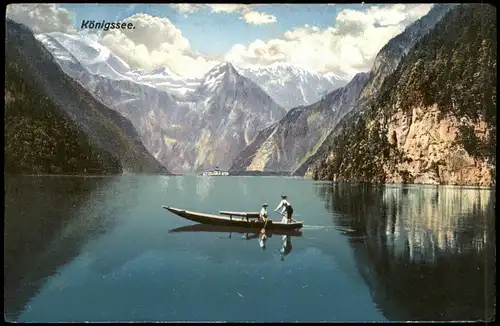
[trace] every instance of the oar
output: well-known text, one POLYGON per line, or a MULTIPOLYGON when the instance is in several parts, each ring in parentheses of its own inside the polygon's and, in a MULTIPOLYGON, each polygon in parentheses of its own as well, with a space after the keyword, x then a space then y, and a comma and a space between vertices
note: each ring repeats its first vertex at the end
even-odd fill
MULTIPOLYGON (((286 215, 277 211, 273 211, 280 215, 284 217, 286 216, 286 215)), ((295 222, 298 222, 296 220, 292 218, 291 220, 295 222)))
POLYGON ((286 215, 277 211, 275 211, 276 213, 284 217, 286 216, 286 215))
POLYGON ((265 223, 263 227, 264 231, 265 231, 266 226, 269 219, 269 217, 267 217, 265 223))

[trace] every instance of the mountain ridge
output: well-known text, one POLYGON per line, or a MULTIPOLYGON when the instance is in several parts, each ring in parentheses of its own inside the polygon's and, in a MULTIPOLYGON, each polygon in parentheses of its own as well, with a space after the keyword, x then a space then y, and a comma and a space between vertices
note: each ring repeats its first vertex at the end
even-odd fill
MULTIPOLYGON (((191 84, 190 89, 173 94, 150 85, 144 85, 137 81, 140 71, 134 71, 135 79, 131 75, 125 79, 118 80, 94 75, 80 63, 69 60, 63 53, 65 49, 60 47, 60 42, 53 42, 50 36, 43 35, 38 37, 52 53, 57 53, 62 59, 58 62, 67 74, 84 85, 90 92, 111 108, 119 112, 132 121, 146 147, 153 156, 175 173, 182 173, 200 169, 209 169, 217 166, 228 169, 233 157, 254 138, 256 133, 284 115, 285 111, 270 98, 261 87, 245 77, 241 76, 231 64, 220 64, 208 71, 204 78, 191 84)), ((157 69, 156 73, 168 73, 168 69, 157 69)))
POLYGON ((54 60, 52 55, 34 36, 33 32, 26 26, 6 18, 6 102, 6 154, 7 170, 16 173, 86 173, 87 167, 95 173, 113 174, 125 172, 158 173, 170 174, 168 170, 156 161, 143 146, 129 121, 95 99, 75 81, 65 74, 54 60), (23 128, 16 128, 19 123, 24 124, 23 128), (42 106, 45 110, 35 109, 42 106))
MULTIPOLYGON (((198 77, 183 77, 173 73, 167 66, 160 66, 150 71, 146 71, 138 69, 132 69, 121 59, 104 46, 86 35, 77 35, 58 32, 50 32, 36 35, 40 40, 50 46, 48 39, 57 40, 62 47, 93 74, 120 80, 132 80, 149 85, 182 97, 186 92, 191 91, 205 78, 209 71, 198 77)), ((263 67, 239 67, 231 63, 234 69, 243 76, 249 78, 263 88, 268 95, 281 106, 287 109, 300 105, 310 104, 318 100, 325 93, 345 85, 347 81, 331 72, 321 74, 289 64, 281 63, 276 63, 263 67)), ((63 60, 65 55, 52 46, 51 52, 63 60)), ((218 66, 226 64, 228 62, 220 62, 218 66)))

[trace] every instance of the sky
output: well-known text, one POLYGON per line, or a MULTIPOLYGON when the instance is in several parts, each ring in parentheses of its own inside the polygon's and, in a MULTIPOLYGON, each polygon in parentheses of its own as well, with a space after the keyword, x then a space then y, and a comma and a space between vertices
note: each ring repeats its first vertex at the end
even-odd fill
POLYGON ((351 76, 362 71, 369 71, 378 52, 390 39, 403 31, 405 27, 426 14, 433 4, 265 4, 261 5, 188 3, 179 4, 8 4, 7 17, 27 25, 36 33, 64 32, 62 33, 89 35, 128 63, 131 68, 151 70, 164 65, 180 76, 199 76, 218 63, 229 61, 238 66, 265 66, 278 62, 292 64, 308 70, 324 73, 332 72, 340 76, 351 76), (83 20, 133 23, 134 29, 99 31, 80 28, 83 20))

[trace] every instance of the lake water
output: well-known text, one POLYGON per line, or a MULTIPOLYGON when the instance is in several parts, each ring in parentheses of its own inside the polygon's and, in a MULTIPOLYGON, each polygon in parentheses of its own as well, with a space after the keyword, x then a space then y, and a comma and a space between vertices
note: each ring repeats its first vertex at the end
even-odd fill
POLYGON ((390 186, 336 185, 304 179, 271 177, 120 176, 99 178, 67 177, 9 177, 5 179, 6 200, 4 266, 4 310, 7 320, 26 322, 93 321, 312 321, 485 320, 493 316, 495 301, 495 191, 443 186, 390 186), (295 210, 296 219, 306 221, 301 236, 270 235, 263 250, 254 234, 194 231, 168 232, 194 223, 172 214, 160 206, 167 205, 197 211, 216 213, 221 210, 257 211, 266 200, 271 211, 278 205, 280 192, 286 192, 295 210))

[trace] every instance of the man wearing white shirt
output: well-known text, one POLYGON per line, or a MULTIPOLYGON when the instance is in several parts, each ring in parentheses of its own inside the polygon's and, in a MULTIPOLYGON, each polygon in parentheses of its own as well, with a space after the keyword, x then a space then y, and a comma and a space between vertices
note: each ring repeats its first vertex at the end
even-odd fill
POLYGON ((291 223, 292 219, 293 209, 291 205, 287 199, 287 195, 281 195, 282 200, 281 201, 275 210, 277 212, 284 216, 282 220, 282 223, 291 223), (281 212, 279 211, 281 208, 281 212), (285 214, 286 211, 286 216, 285 214))
POLYGON ((268 205, 267 203, 264 203, 260 212, 259 213, 259 219, 262 221, 266 221, 268 218, 268 213, 267 209, 268 205))

